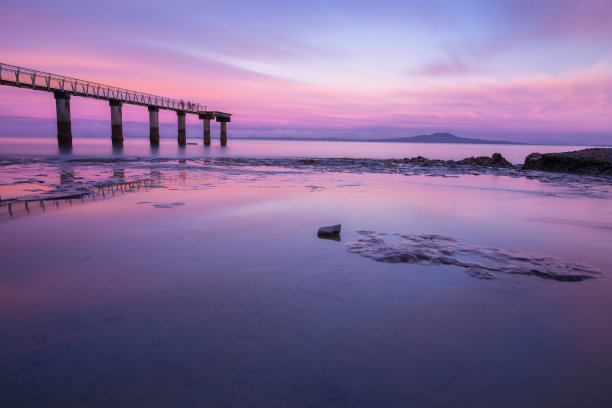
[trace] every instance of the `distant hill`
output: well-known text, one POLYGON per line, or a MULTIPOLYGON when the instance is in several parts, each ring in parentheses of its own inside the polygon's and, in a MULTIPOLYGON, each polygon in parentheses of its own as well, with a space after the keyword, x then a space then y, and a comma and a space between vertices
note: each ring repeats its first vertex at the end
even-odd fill
POLYGON ((448 133, 436 133, 428 135, 422 135, 410 137, 383 139, 372 139, 368 141, 415 143, 447 143, 470 144, 525 144, 523 143, 505 141, 498 141, 482 139, 468 138, 459 137, 448 133))
POLYGON ((428 143, 483 144, 501 144, 522 145, 527 143, 512 142, 508 141, 498 141, 482 139, 468 138, 459 137, 448 133, 433 133, 435 134, 396 138, 376 139, 337 138, 330 137, 320 138, 312 138, 306 137, 302 138, 296 137, 250 137, 244 139, 255 140, 288 140, 303 141, 301 140, 332 141, 371 142, 416 143, 428 143))

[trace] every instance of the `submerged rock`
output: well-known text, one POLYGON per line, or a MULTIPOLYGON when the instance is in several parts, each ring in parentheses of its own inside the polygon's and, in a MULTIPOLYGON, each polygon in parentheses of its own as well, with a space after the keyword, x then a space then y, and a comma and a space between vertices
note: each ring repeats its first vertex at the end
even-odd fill
POLYGON ((183 202, 166 203, 158 202, 140 201, 142 202, 138 202, 135 204, 151 204, 153 207, 158 208, 163 208, 167 209, 172 208, 183 206, 186 204, 183 202))
POLYGON ((445 236, 428 234, 423 235, 409 234, 389 234, 370 231, 357 231, 361 236, 357 241, 348 243, 344 246, 349 251, 380 262, 395 263, 418 263, 428 265, 454 265, 463 268, 465 272, 471 276, 483 279, 495 279, 497 273, 528 275, 546 279, 567 282, 581 281, 598 276, 601 272, 594 268, 584 265, 564 261, 556 258, 483 246, 474 246, 461 243, 457 238, 445 236))
POLYGON ((483 156, 466 158, 457 162, 457 164, 462 164, 484 166, 488 167, 507 168, 513 168, 513 165, 508 161, 499 153, 494 153, 491 157, 483 156))
POLYGON ((341 231, 341 224, 336 224, 338 225, 320 227, 317 234, 319 237, 326 238, 339 238, 339 235, 341 231))
POLYGON ((612 148, 590 148, 577 151, 554 153, 533 153, 527 156, 523 165, 523 169, 532 170, 540 170, 554 172, 576 173, 580 174, 599 175, 612 175, 612 148))

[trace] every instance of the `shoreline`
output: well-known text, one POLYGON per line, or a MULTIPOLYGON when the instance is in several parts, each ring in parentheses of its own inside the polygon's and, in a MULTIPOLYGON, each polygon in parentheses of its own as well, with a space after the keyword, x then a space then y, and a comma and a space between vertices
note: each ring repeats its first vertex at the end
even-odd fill
POLYGON ((456 178, 464 176, 496 176, 529 179, 569 188, 578 194, 607 199, 612 196, 612 192, 607 187, 612 185, 612 175, 602 175, 550 172, 534 169, 525 169, 520 165, 512 165, 499 155, 491 158, 482 157, 459 160, 431 160, 421 157, 397 159, 313 158, 187 158, 183 159, 169 158, 144 158, 138 157, 108 158, 92 157, 88 158, 0 156, 0 169, 8 169, 0 182, 0 205, 9 202, 70 199, 92 196, 101 188, 122 186, 138 183, 163 180, 163 172, 197 172, 201 174, 218 174, 224 177, 240 175, 265 175, 300 173, 316 174, 321 173, 386 174, 394 175, 456 178))

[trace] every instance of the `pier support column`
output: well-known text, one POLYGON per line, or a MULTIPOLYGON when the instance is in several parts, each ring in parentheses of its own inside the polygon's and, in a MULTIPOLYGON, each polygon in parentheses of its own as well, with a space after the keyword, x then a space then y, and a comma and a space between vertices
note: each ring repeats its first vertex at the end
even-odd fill
POLYGON ((226 146, 227 144, 227 128, 226 126, 227 122, 220 122, 220 142, 221 146, 226 146))
POLYGON ((148 106, 150 126, 150 146, 158 146, 160 137, 159 132, 159 121, 158 116, 159 108, 154 106, 148 106))
POLYGON ((226 146, 227 144, 227 123, 231 121, 229 116, 216 116, 216 121, 220 123, 220 142, 221 146, 226 146))
POLYGON ((205 146, 209 146, 211 144, 210 129, 210 119, 214 119, 214 115, 210 112, 206 112, 199 114, 199 118, 203 120, 204 122, 203 141, 205 146))
POLYGON ((185 122, 186 113, 183 111, 177 111, 178 125, 178 145, 181 146, 185 146, 186 144, 186 120, 185 122))
POLYGON ((110 99, 109 103, 111 111, 111 127, 112 131, 111 138, 113 146, 123 146, 124 136, 123 138, 122 119, 122 102, 114 99, 110 99))
POLYGON ((209 146, 210 146, 211 142, 210 127, 210 119, 205 119, 204 122, 204 130, 203 139, 204 145, 209 146))
POLYGON ((56 101, 57 127, 57 131, 58 145, 64 147, 72 147, 71 119, 70 112, 70 94, 58 91, 53 93, 56 101))

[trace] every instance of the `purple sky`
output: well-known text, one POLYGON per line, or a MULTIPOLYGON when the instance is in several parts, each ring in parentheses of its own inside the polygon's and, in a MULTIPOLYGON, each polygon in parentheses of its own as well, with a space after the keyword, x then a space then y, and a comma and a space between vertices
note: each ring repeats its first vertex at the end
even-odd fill
MULTIPOLYGON (((235 115, 229 131, 238 136, 394 137, 444 131, 467 137, 555 143, 612 143, 612 0, 556 1, 338 1, 257 1, 180 1, 170 2, 130 1, 24 1, 2 4, 0 62, 12 64, 167 96, 193 100, 235 115)), ((17 117, 54 118, 54 102, 50 94, 0 86, 0 135, 55 132, 17 117)), ((73 98, 72 113, 76 128, 94 134, 110 117, 106 102, 73 98)), ((147 111, 141 107, 124 107, 124 121, 147 122, 147 111)), ((161 121, 175 123, 176 117, 171 112, 160 116, 161 121)), ((193 127, 198 121, 190 118, 193 127)))

